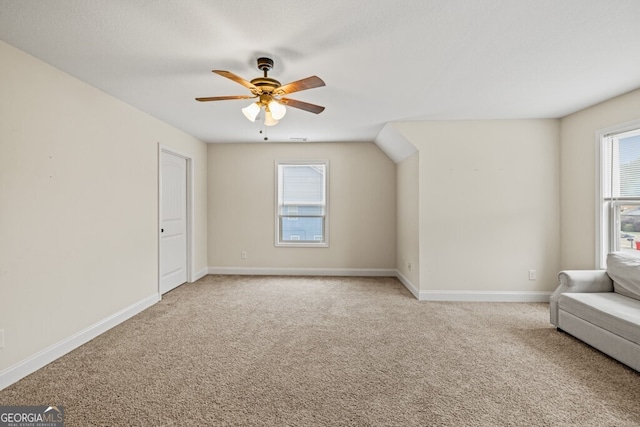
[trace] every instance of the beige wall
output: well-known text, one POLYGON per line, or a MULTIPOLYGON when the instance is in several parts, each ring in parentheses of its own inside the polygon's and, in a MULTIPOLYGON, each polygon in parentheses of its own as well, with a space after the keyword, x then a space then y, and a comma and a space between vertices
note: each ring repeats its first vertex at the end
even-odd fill
POLYGON ((350 143, 266 144, 210 144, 208 148, 209 240, 209 266, 217 268, 332 269, 396 269, 396 234, 395 165, 374 143, 350 143), (329 159, 329 176, 330 248, 286 248, 274 246, 275 206, 275 160, 303 160, 308 159, 329 159), (241 251, 247 251, 247 260, 241 260, 241 251))
POLYGON ((36 59, 0 42, 0 327, 5 333, 5 348, 0 350, 0 371, 9 367, 150 296, 157 294, 158 257, 157 220, 158 142, 194 156, 195 170, 195 215, 194 270, 206 269, 206 145, 36 59))
POLYGON ((397 164, 397 187, 396 191, 397 205, 397 268, 404 278, 410 282, 412 287, 418 290, 420 281, 419 248, 419 238, 420 234, 419 225, 419 153, 416 153, 397 164))
POLYGON ((598 178, 596 174, 596 132, 609 127, 631 121, 640 119, 640 89, 591 107, 563 118, 561 122, 561 261, 561 269, 590 269, 596 267, 596 187, 598 178))
POLYGON ((419 221, 420 290, 491 291, 548 291, 555 288, 559 262, 559 122, 555 120, 497 120, 481 121, 407 122, 395 125, 419 151, 419 221), (529 269, 537 270, 537 281, 528 281, 529 269))

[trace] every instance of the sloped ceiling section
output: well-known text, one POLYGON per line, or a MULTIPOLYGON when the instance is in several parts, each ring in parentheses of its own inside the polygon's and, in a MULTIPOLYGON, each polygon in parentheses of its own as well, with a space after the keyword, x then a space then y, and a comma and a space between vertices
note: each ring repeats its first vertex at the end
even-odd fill
POLYGON ((397 164, 401 162, 412 155, 417 151, 416 147, 412 144, 394 127, 393 123, 387 123, 377 136, 375 140, 376 145, 391 159, 397 164))

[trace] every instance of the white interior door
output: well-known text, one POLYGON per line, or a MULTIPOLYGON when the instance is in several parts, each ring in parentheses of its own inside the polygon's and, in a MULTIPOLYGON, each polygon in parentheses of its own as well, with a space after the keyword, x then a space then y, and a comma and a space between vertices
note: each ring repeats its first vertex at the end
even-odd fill
POLYGON ((187 160, 183 158, 167 152, 161 151, 161 167, 160 240, 160 293, 164 294, 187 281, 187 160))

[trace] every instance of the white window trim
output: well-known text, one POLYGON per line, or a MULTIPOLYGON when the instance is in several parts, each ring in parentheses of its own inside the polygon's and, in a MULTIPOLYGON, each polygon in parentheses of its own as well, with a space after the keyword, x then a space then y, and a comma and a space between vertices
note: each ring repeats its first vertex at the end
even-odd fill
POLYGON ((274 169, 275 181, 274 201, 275 243, 275 247, 298 247, 321 248, 325 248, 329 247, 329 238, 330 234, 329 223, 330 209, 329 204, 330 194, 330 168, 328 159, 315 160, 276 160, 274 169), (300 165, 302 164, 307 165, 325 165, 325 206, 324 229, 325 241, 280 242, 280 226, 278 206, 278 165, 300 165))
POLYGON ((605 155, 605 144, 602 143, 604 139, 610 135, 632 131, 640 128, 640 119, 631 121, 612 126, 596 131, 595 138, 596 149, 595 164, 596 193, 595 204, 596 233, 595 240, 596 247, 595 260, 596 268, 606 269, 606 261, 607 251, 604 250, 604 241, 611 231, 606 229, 610 220, 606 224, 602 223, 605 218, 603 213, 604 209, 603 203, 605 191, 604 186, 605 180, 603 175, 602 160, 605 155))

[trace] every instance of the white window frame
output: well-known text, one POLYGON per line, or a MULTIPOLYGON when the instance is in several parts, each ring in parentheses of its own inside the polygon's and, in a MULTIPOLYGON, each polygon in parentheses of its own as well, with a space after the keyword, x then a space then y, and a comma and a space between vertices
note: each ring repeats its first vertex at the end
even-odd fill
POLYGON ((605 199, 606 187, 609 178, 604 175, 606 170, 603 166, 603 162, 609 155, 606 153, 607 145, 604 140, 612 136, 638 130, 640 134, 640 119, 605 128, 596 132, 596 216, 596 257, 595 264, 597 268, 606 269, 606 258, 608 253, 619 244, 619 218, 617 206, 640 204, 640 200, 635 200, 632 198, 605 199))
MULTIPOLYGON (((324 248, 329 247, 329 187, 329 160, 276 160, 275 164, 275 247, 307 247, 324 248), (320 240, 317 240, 315 235, 313 241, 281 241, 281 219, 279 203, 280 194, 279 175, 279 166, 283 166, 292 165, 306 166, 307 165, 322 165, 325 169, 325 192, 323 225, 324 239, 320 235, 320 240)), ((289 219, 299 219, 294 217, 289 219)))

